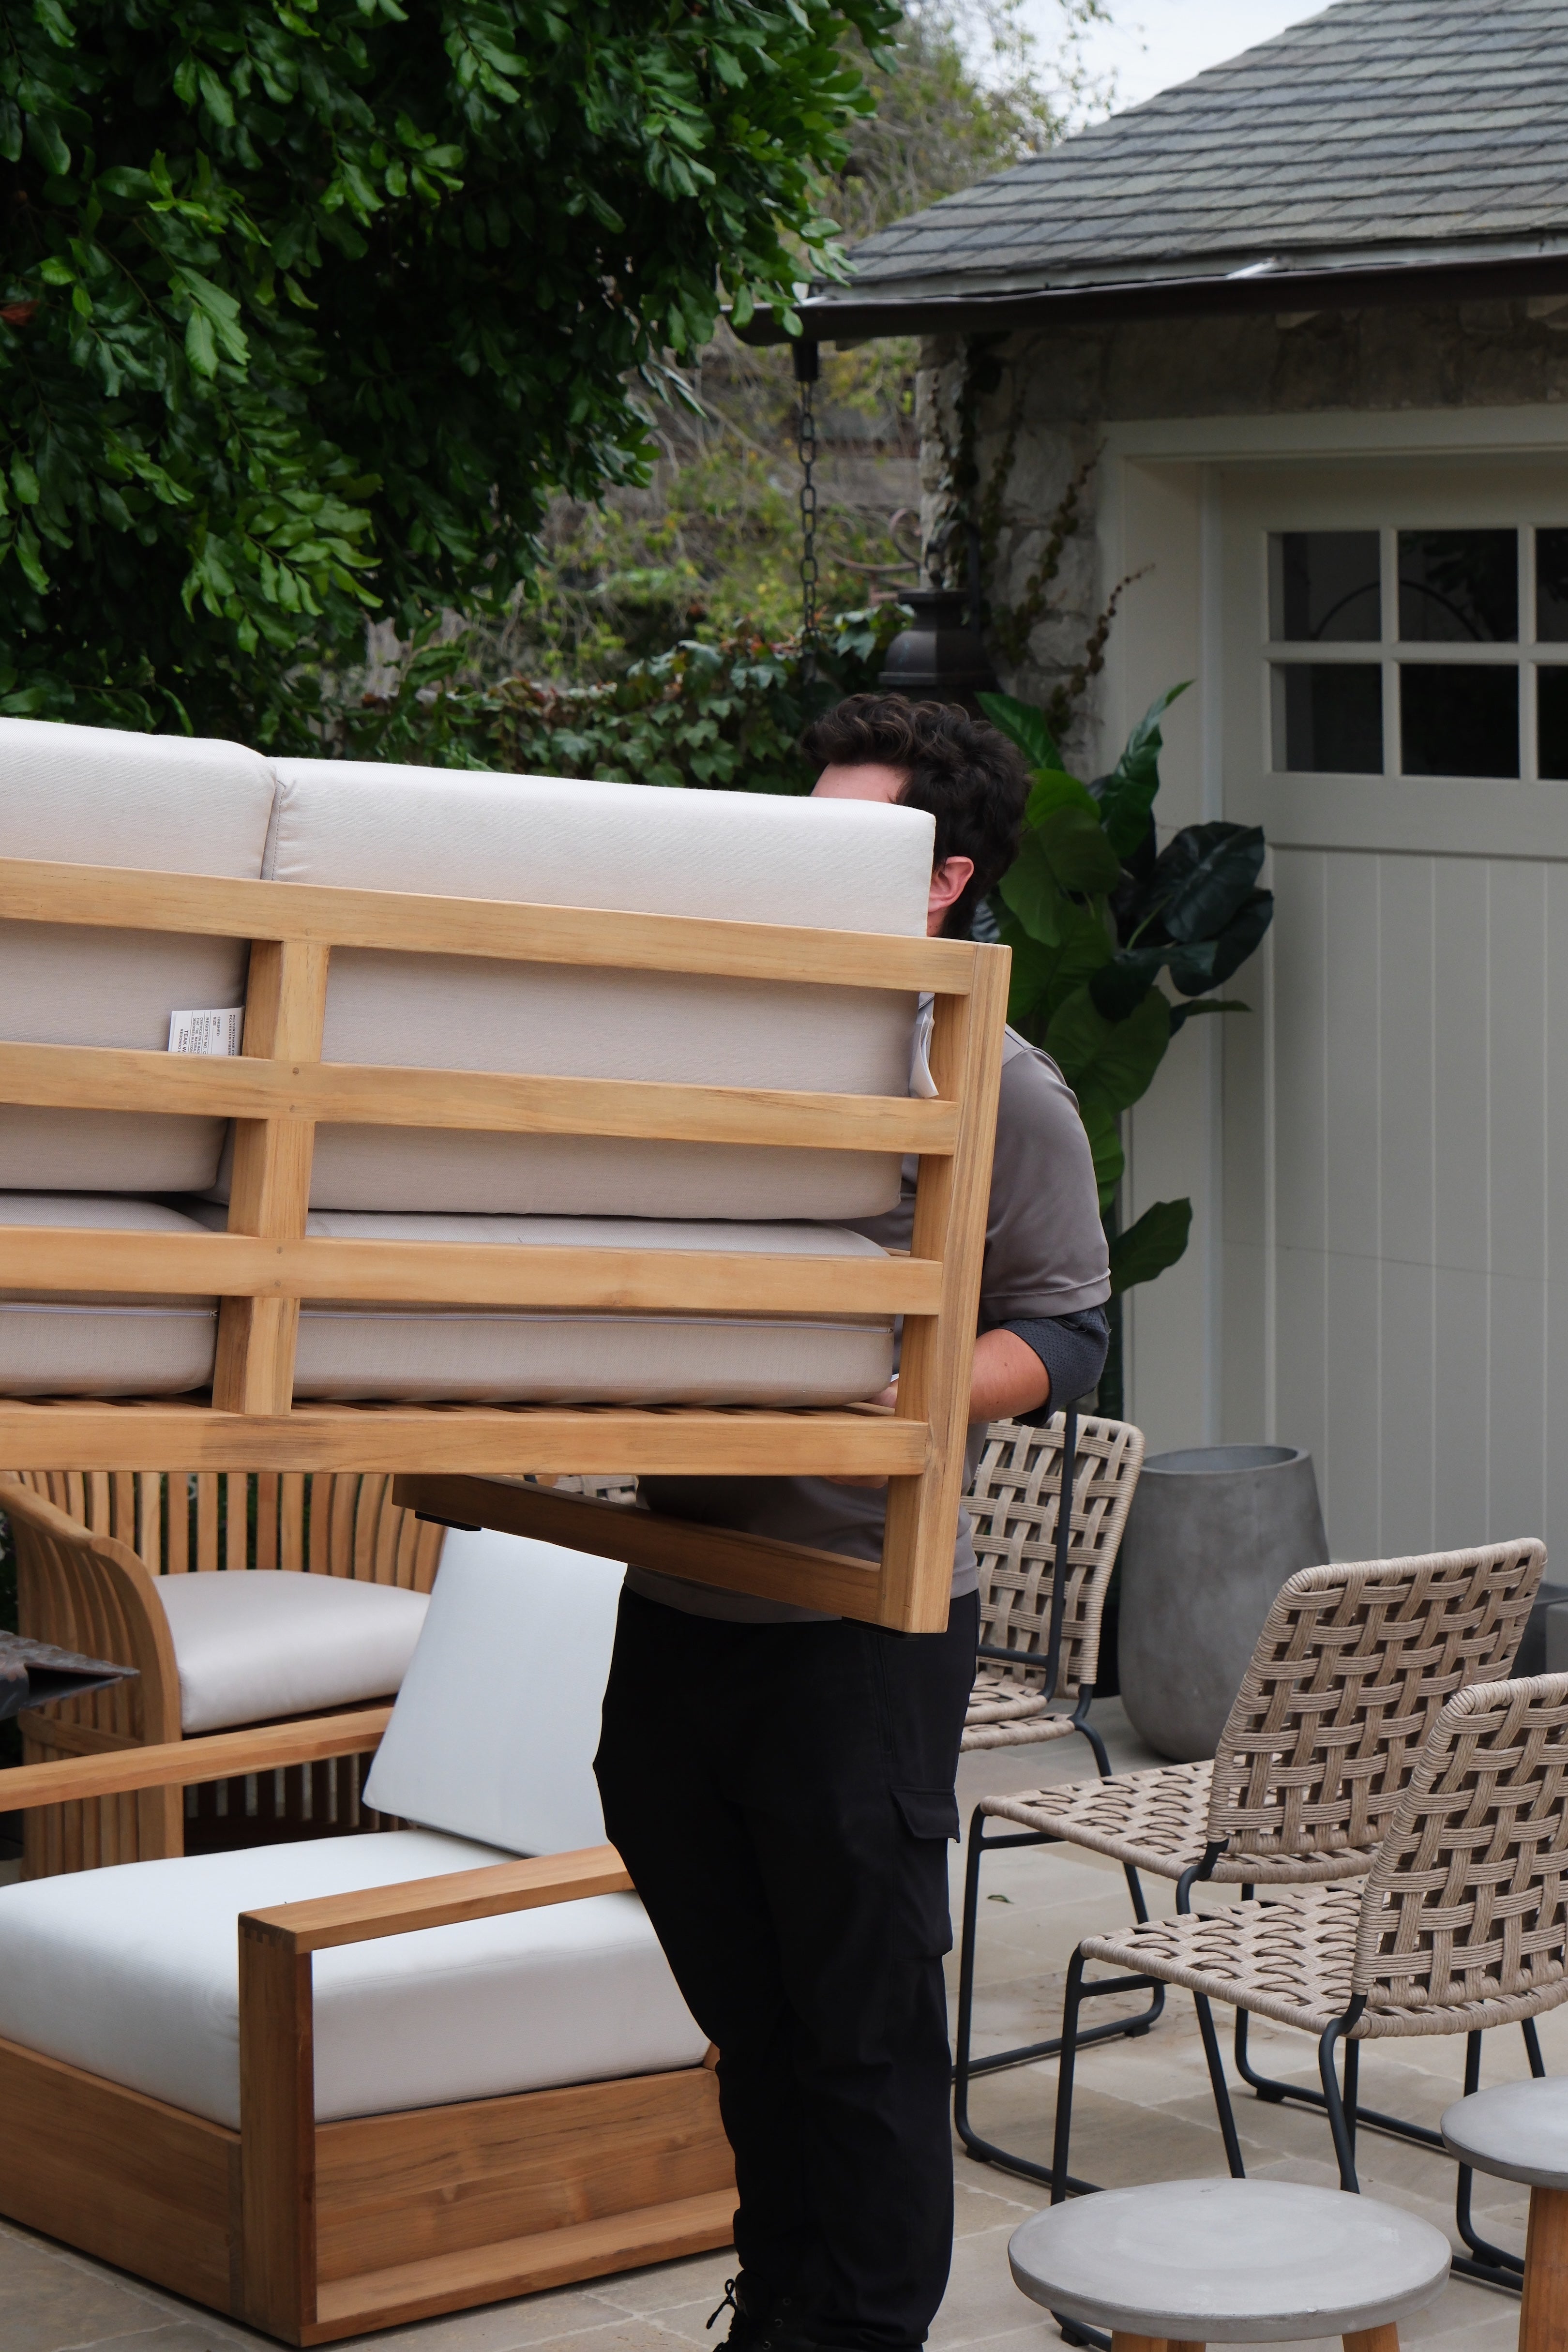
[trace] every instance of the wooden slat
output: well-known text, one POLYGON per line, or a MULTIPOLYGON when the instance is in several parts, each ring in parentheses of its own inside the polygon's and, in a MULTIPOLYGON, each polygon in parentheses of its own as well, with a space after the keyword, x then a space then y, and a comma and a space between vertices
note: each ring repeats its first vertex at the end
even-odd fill
POLYGON ((471 1871, 261 1909, 241 1915, 241 1928, 255 1926, 300 1955, 458 1922, 504 1915, 608 1893, 631 1891, 631 1880, 613 1846, 605 1845, 558 1854, 522 1859, 471 1871))
POLYGON ((423 1475, 400 1477, 394 1486, 394 1501, 446 1524, 492 1528, 713 1587, 790 1601, 873 1622, 880 1601, 878 1566, 832 1552, 747 1535, 586 1497, 510 1482, 458 1476, 423 1475))
POLYGON ((0 1462, 49 1469, 89 1459, 119 1467, 161 1463, 223 1468, 268 1468, 286 1460, 295 1471, 361 1470, 516 1475, 535 1472, 688 1475, 912 1475, 924 1468, 930 1447, 929 1431, 912 1419, 861 1412, 617 1408, 495 1407, 430 1408, 302 1405, 288 1415, 247 1416, 175 1402, 134 1403, 67 1400, 44 1404, 0 1397, 0 1462))
POLYGON ((952 1102, 910 1097, 331 1063, 271 1057, 185 1055, 121 1048, 0 1044, 0 1102, 50 1107, 448 1130, 677 1140, 721 1145, 939 1154, 953 1149, 958 1118, 952 1102))
POLYGON ((698 2067, 474 2100, 467 2103, 330 2123, 318 2127, 316 2146, 319 2271, 322 2284, 722 2189, 733 2203, 733 2163, 720 2120, 716 2082, 710 2068, 698 2067))
MULTIPOLYGON (((270 1241, 299 1240, 306 1231, 315 1125, 307 1115, 280 1106, 269 1116, 237 1118, 228 1231, 270 1241)), ((261 941, 252 948, 242 1054, 234 1066, 277 1055, 303 1065, 321 1055, 330 955, 324 946, 261 941)), ((240 1295, 224 1297, 219 1314, 213 1400, 218 1408, 243 1413, 286 1413, 292 1395, 299 1311, 297 1298, 240 1295)))
MULTIPOLYGON (((221 2312, 231 2310, 231 2264, 238 2232, 239 2141, 231 2130, 16 2044, 0 2040, 0 2215, 221 2312)), ((13 2307, 3 2333, 8 2344, 30 2339, 29 2320, 13 2307)), ((103 2323, 61 2315, 61 2326, 96 2335, 103 2323)))
POLYGON ((734 2191, 726 2189, 668 2202, 325 2284, 319 2288, 316 2322, 303 2340, 313 2345, 534 2293, 574 2282, 681 2258, 731 2243, 734 2191))
POLYGON ((941 1632, 948 1622, 953 1542, 964 1476, 965 1449, 1011 957, 1005 949, 978 949, 975 988, 967 999, 939 1001, 931 1052, 931 1075, 943 1093, 962 1105, 963 1127, 954 1158, 921 1162, 910 1247, 917 1257, 942 1261, 942 1288, 939 1315, 905 1322, 896 1414, 931 1427, 932 1449, 919 1476, 890 1483, 884 1538, 881 1604, 883 1622, 912 1632, 941 1632))
POLYGON ((316 2317, 315 2141, 311 1962, 309 1956, 253 1915, 239 1918, 239 2012, 243 2237, 241 2315, 251 2324, 289 2342, 300 2343, 316 2317))
POLYGON ((479 957, 533 962, 876 989, 964 993, 970 985, 974 950, 958 941, 393 893, 7 859, 0 861, 0 917, 36 921, 479 957))
POLYGON ((10 1771, 5 1784, 7 1808, 23 1809, 152 1788, 192 1786, 237 1775, 331 1757, 364 1753, 377 1747, 391 1717, 391 1707, 384 1706, 184 1740, 166 1741, 103 1756, 84 1755, 56 1764, 24 1765, 10 1771))
POLYGON ((664 1313, 861 1315, 935 1313, 942 1297, 942 1265, 914 1256, 830 1257, 732 1251, 656 1250, 318 1238, 265 1239, 240 1234, 181 1234, 0 1226, 0 1289, 61 1292, 110 1290, 132 1295, 459 1303, 525 1308, 664 1313))

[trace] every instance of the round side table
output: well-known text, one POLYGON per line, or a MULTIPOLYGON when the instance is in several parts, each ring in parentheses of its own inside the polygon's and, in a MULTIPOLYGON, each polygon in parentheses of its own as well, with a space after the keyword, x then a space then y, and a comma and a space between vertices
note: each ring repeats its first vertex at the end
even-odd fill
POLYGON ((1089 2195, 1039 2212, 1015 2232, 1008 2251, 1013 2275, 1023 2293, 1062 2317, 1110 2326, 1115 2352, 1200 2352, 1208 2344, 1278 2342, 1340 2335, 1346 2352, 1398 2352, 1398 2322, 1435 2301, 1449 2275, 1450 2248, 1444 2235, 1419 2218, 1358 2195, 1272 2180, 1209 2179, 1163 2183, 1089 2195))
POLYGON ((1443 2115, 1441 2127, 1447 2146, 1463 2163, 1477 2170, 1529 2185, 1531 2196, 1519 2341, 1520 2352, 1561 2352, 1568 2344, 1568 2079, 1543 2077, 1495 2086, 1459 2101, 1443 2115))

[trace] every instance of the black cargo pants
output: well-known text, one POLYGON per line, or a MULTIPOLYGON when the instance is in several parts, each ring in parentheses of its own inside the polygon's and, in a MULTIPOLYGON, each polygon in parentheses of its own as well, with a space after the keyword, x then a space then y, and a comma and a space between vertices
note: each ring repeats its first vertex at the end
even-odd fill
POLYGON ((901 2352, 922 2344, 947 2283, 952 2231, 952 2162, 948 2111, 950 2058, 942 1956, 951 1947, 946 1843, 959 1832, 953 1780, 977 1639, 977 1600, 954 1601, 945 1633, 902 1636, 847 1622, 744 1626, 696 1616, 624 1594, 595 1766, 609 1837, 622 1853, 692 2014, 718 2048, 721 2108, 738 2168, 736 2244, 742 2267, 773 2292, 798 2296, 812 2313, 811 2336, 846 2352, 901 2352))

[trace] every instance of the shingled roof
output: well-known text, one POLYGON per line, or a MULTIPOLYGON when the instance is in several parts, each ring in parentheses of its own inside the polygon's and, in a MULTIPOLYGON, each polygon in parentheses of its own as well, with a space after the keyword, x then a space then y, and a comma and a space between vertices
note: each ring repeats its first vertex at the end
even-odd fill
POLYGON ((855 247, 850 287, 820 287, 808 307, 813 334, 849 331, 848 312, 908 310, 914 325, 935 305, 1016 309, 1045 298, 1187 289, 1189 309, 1198 288, 1293 272, 1312 282, 1347 271, 1357 279, 1412 269, 1534 271, 1534 283, 1568 281, 1568 0, 1338 0, 1337 5, 1233 59, 889 227, 855 247))

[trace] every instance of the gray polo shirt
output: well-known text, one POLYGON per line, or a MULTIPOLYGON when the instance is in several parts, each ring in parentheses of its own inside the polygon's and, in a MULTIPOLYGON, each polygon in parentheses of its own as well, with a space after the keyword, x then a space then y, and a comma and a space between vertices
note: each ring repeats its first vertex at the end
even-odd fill
MULTIPOLYGON (((1008 1029, 1005 1035, 980 1299, 980 1332, 1016 1322, 1056 1318, 1100 1305, 1110 1297, 1109 1264, 1090 1150, 1073 1095, 1052 1059, 1008 1029)), ((824 1478, 654 1478, 640 1481, 640 1498, 656 1512, 877 1561, 881 1555, 886 1489, 841 1486, 824 1478)), ((817 1619, 821 1613, 632 1568, 626 1586, 640 1596, 701 1615, 746 1623, 817 1619)), ((856 1229, 888 1248, 908 1250, 912 1235, 916 1162, 905 1162, 900 1203, 881 1216, 858 1223, 856 1229)), ((977 1589, 977 1570, 968 1516, 960 1512, 952 1587, 955 1597, 977 1589)), ((978 1465, 985 1427, 975 1423, 969 1431, 965 1487, 978 1465)))

